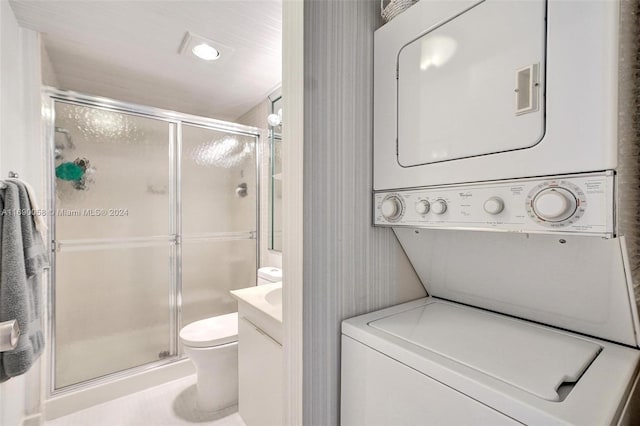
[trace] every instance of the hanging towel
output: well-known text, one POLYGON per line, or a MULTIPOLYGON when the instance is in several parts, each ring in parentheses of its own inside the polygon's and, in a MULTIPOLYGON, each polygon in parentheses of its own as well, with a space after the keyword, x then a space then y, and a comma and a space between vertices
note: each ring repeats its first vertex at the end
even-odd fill
MULTIPOLYGON (((11 181, 15 182, 20 183, 26 188, 29 198, 31 209, 36 211, 40 211, 38 200, 34 190, 32 186, 27 182, 17 178, 9 178, 5 181, 11 181)), ((47 224, 44 215, 40 214, 35 214, 33 218, 36 228, 39 232, 41 236, 43 241, 45 241, 47 237, 47 224)))
POLYGON ((5 181, 6 188, 0 192, 0 211, 4 213, 1 217, 0 234, 0 322, 16 319, 22 332, 15 350, 0 353, 0 383, 27 372, 33 363, 43 351, 44 343, 41 320, 42 316, 41 297, 41 272, 47 261, 46 254, 40 235, 37 231, 31 215, 19 215, 14 213, 31 207, 26 187, 20 182, 5 181))

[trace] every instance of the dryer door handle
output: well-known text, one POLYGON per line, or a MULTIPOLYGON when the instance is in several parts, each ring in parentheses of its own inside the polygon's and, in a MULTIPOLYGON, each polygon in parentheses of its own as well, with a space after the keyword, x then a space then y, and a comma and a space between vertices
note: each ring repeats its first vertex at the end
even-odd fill
POLYGON ((538 110, 539 96, 539 88, 540 84, 539 79, 539 64, 537 63, 516 70, 515 79, 516 88, 515 89, 515 114, 520 115, 536 111, 538 110))

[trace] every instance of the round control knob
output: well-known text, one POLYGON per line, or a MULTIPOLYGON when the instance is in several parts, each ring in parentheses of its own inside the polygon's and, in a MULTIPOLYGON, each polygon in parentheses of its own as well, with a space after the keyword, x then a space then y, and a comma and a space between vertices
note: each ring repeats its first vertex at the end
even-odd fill
POLYGON ((421 200, 416 203, 415 208, 415 209, 417 213, 422 215, 428 213, 430 209, 430 203, 426 200, 421 200))
POLYGON ((577 204, 576 197, 567 189, 558 187, 541 190, 533 200, 532 206, 535 214, 541 219, 550 222, 560 222, 567 219, 573 215, 577 208, 577 204))
POLYGON ((447 208, 447 204, 445 200, 440 199, 435 201, 431 204, 431 212, 432 210, 434 214, 440 215, 446 212, 447 208))
POLYGON ((392 221, 399 219, 402 214, 402 209, 403 205, 401 200, 396 196, 389 196, 382 202, 381 207, 381 213, 387 220, 392 221))
POLYGON ((483 207, 485 211, 489 214, 494 215, 501 213, 504 209, 504 203, 502 199, 498 197, 491 197, 485 201, 483 207))

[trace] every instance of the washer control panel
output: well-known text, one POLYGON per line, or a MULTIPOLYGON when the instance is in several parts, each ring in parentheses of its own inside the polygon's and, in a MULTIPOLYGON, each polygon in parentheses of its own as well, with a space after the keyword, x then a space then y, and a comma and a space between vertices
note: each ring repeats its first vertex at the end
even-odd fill
POLYGON ((374 209, 375 225, 449 229, 472 229, 530 233, 565 233, 614 237, 614 176, 613 172, 607 172, 498 181, 460 185, 453 185, 374 193, 374 209))

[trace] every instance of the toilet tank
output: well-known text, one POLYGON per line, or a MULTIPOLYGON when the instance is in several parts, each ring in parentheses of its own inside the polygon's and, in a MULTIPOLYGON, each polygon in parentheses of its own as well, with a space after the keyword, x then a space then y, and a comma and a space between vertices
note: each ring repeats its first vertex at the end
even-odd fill
POLYGON ((282 281, 282 271, 280 268, 272 267, 263 267, 258 269, 257 278, 257 284, 260 285, 278 282, 282 281))

